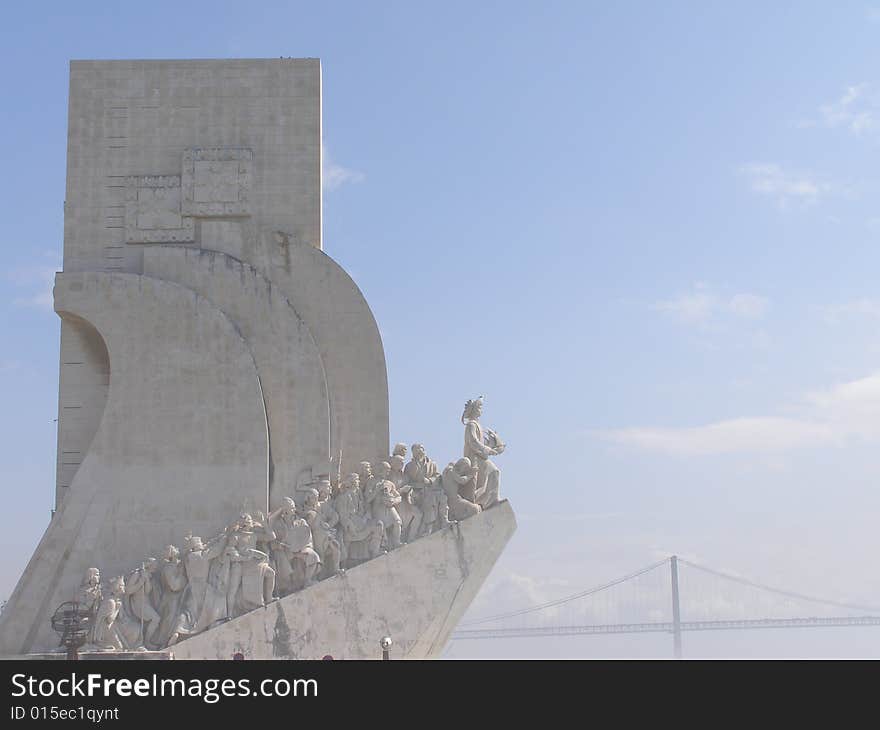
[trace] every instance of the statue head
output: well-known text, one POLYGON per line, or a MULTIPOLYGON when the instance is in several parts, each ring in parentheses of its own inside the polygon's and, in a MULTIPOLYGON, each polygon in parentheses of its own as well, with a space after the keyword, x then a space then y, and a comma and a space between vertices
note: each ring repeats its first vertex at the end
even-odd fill
POLYGON ((332 486, 330 480, 323 479, 318 482, 318 493, 320 501, 324 501, 330 498, 332 494, 332 486))
POLYGON ((204 550, 205 546, 200 536, 189 535, 185 537, 185 542, 186 546, 190 552, 199 551, 204 550))
POLYGON ((392 457, 398 457, 405 458, 407 451, 407 445, 403 443, 397 443, 394 447, 392 453, 392 457))
POLYGON ((483 396, 479 396, 478 398, 466 401, 461 419, 462 423, 464 423, 468 420, 473 420, 477 419, 482 415, 483 403, 483 396))
POLYGON ((373 476, 372 471, 371 465, 369 461, 363 461, 359 463, 358 471, 359 477, 361 481, 367 481, 373 476))
POLYGON ((98 568, 92 567, 87 569, 86 574, 82 582, 81 586, 96 587, 100 582, 100 572, 98 568))
POLYGON ((297 511, 295 500, 289 496, 282 499, 281 513, 285 518, 296 517, 297 511))
POLYGON ((179 557, 179 550, 173 545, 167 545, 165 549, 164 558, 167 561, 172 562, 176 562, 179 557))
POLYGON ((112 578, 109 585, 110 593, 115 596, 120 597, 125 595, 125 584, 123 576, 117 576, 112 578))
POLYGON ((399 472, 403 471, 405 463, 404 456, 400 455, 393 455, 390 460, 390 466, 393 472, 399 472))
POLYGON ((386 479, 391 472, 391 468, 390 464, 386 461, 382 461, 377 464, 376 471, 376 475, 381 479, 386 479))
POLYGON ((414 443, 411 447, 412 455, 415 460, 422 460, 426 455, 426 451, 423 445, 419 443, 414 443))
POLYGON ((462 457, 455 462, 454 466, 454 470, 457 474, 462 475, 466 475, 470 473, 472 467, 470 459, 467 457, 462 457))
POLYGON ((304 503, 307 508, 312 509, 317 508, 319 501, 319 491, 313 488, 308 488, 302 492, 304 495, 304 503))
POLYGON ((144 562, 144 570, 149 573, 154 573, 158 566, 158 560, 154 557, 148 557, 144 562))
POLYGON ((252 517, 249 513, 242 513, 239 518, 239 529, 249 530, 253 529, 255 525, 254 521, 252 517))
POLYGON ((348 490, 355 489, 359 487, 359 477, 357 473, 350 473, 345 476, 342 481, 342 488, 348 490))

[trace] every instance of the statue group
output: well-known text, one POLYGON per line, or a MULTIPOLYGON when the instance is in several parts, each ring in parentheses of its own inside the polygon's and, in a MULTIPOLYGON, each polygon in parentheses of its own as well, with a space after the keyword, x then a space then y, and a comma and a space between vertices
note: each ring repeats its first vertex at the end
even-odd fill
POLYGON ((465 428, 463 456, 440 471, 420 443, 411 444, 411 459, 407 461, 407 445, 398 443, 387 460, 376 463, 360 462, 357 472, 338 476, 335 484, 327 477, 299 488, 271 513, 244 513, 208 540, 190 534, 185 537, 183 551, 169 544, 159 558, 151 557, 125 576, 115 576, 104 586, 98 568, 89 568, 74 599, 93 614, 87 650, 104 651, 162 649, 344 570, 488 509, 500 500, 500 471, 490 458, 504 451, 505 445, 495 432, 480 425, 483 397, 466 401, 461 421, 465 428))

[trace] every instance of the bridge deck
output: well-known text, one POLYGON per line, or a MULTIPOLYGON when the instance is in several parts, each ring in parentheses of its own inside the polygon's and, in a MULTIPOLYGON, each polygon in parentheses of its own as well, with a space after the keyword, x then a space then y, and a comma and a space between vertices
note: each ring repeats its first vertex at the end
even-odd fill
MULTIPOLYGON (((673 633, 675 625, 671 622, 651 622, 645 623, 532 627, 521 628, 473 629, 460 629, 451 636, 452 640, 510 638, 641 633, 673 633)), ((880 616, 860 616, 856 617, 811 617, 780 619, 765 618, 761 619, 682 621, 679 626, 681 631, 749 630, 756 629, 775 629, 867 626, 880 625, 880 616)))

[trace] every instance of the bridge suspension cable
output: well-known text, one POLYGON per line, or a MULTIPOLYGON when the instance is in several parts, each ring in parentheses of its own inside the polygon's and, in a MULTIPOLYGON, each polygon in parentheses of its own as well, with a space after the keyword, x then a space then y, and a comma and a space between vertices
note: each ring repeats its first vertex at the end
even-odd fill
POLYGON ((864 611, 875 614, 880 614, 880 607, 846 603, 817 597, 777 588, 701 565, 679 558, 679 563, 715 576, 754 588, 796 599, 818 604, 859 611, 864 611))
POLYGON ((642 569, 623 576, 604 584, 588 589, 584 591, 523 609, 490 616, 460 624, 464 626, 473 626, 518 616, 539 611, 566 603, 595 594, 642 575, 669 563, 669 559, 664 559, 642 569))

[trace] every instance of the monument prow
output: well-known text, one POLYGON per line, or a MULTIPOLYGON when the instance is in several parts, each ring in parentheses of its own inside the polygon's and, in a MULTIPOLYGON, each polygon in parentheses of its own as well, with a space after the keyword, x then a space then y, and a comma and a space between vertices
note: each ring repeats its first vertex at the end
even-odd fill
POLYGON ((488 510, 357 566, 174 645, 169 650, 176 659, 230 659, 239 651, 247 658, 296 659, 319 659, 329 654, 337 659, 379 659, 379 640, 386 636, 392 638, 391 658, 429 659, 440 655, 451 634, 482 585, 515 530, 515 516, 507 500, 488 510))

